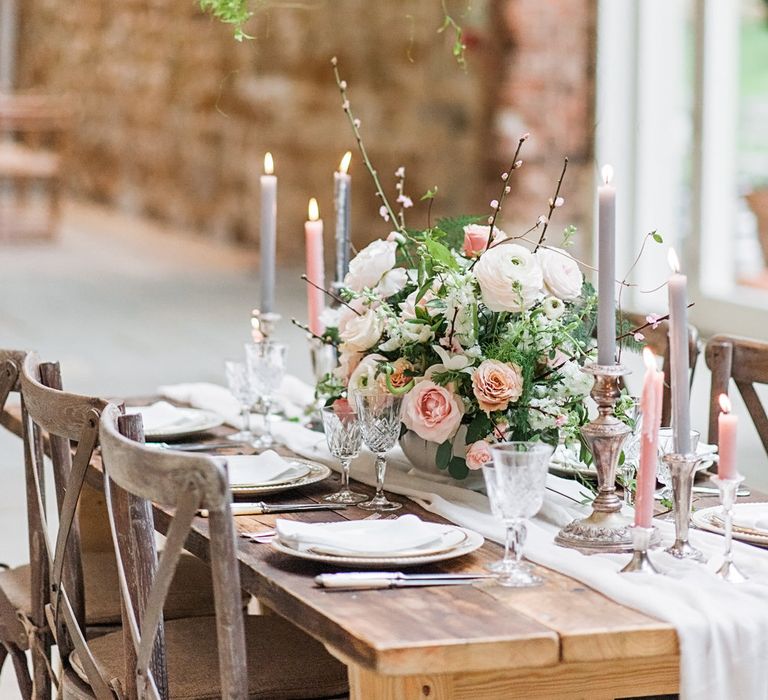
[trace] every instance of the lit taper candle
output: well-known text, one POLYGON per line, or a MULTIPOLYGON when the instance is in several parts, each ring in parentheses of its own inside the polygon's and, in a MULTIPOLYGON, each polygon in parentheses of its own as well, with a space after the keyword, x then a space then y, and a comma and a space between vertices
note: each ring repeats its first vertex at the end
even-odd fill
POLYGON ((264 173, 261 177, 260 259, 261 303, 260 312, 265 313, 270 313, 274 311, 275 270, 276 236, 277 179, 274 174, 274 163, 271 153, 267 152, 264 158, 264 173))
POLYGON ((643 357, 646 368, 641 398, 642 428, 641 426, 639 464, 636 482, 635 517, 635 526, 647 528, 652 527, 652 521, 658 459, 658 441, 661 418, 664 374, 657 370, 655 356, 647 346, 643 351, 643 357))
POLYGON ((718 397, 721 411, 718 418, 718 450, 719 454, 718 469, 718 478, 723 479, 733 479, 738 477, 736 465, 736 440, 738 424, 738 417, 732 413, 731 403, 727 395, 722 394, 718 397))
POLYGON ((669 248, 668 260, 673 273, 668 282, 670 362, 672 414, 674 449, 677 454, 689 454, 691 445, 690 440, 689 372, 688 322, 687 317, 687 277, 680 273, 680 262, 673 248, 669 248))
POLYGON ((319 217, 319 208, 315 198, 310 198, 308 208, 308 220, 305 224, 306 256, 306 264, 308 311, 308 325, 312 334, 321 335, 324 329, 320 318, 325 302, 323 290, 325 286, 324 256, 323 239, 323 222, 319 217))
POLYGON ((602 167, 603 184, 598 187, 598 323, 597 327, 598 339, 598 365, 613 365, 616 360, 615 253, 615 213, 616 191, 611 182, 613 175, 613 168, 609 164, 602 167))
POLYGON ((336 250, 335 271, 335 281, 341 285, 349 267, 351 241, 350 234, 350 213, 351 177, 348 172, 352 154, 348 150, 342 158, 339 166, 339 170, 334 173, 334 202, 336 218, 335 235, 336 250))

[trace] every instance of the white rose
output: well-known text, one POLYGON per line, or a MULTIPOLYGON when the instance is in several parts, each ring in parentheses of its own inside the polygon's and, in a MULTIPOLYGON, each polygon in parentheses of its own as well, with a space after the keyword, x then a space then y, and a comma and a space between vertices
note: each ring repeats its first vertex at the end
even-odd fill
POLYGON ((519 312, 532 307, 541 295, 543 284, 543 275, 538 259, 526 248, 517 244, 502 244, 491 248, 481 255, 474 269, 475 275, 481 289, 483 301, 490 310, 498 312, 505 311, 519 312))
POLYGON ((383 382, 380 376, 377 380, 376 374, 379 363, 386 362, 386 358, 378 354, 373 354, 364 357, 359 363, 351 374, 348 383, 348 390, 351 401, 353 392, 368 388, 372 388, 378 380, 380 387, 383 387, 383 382))
POLYGON ((393 241, 376 240, 360 251, 350 263, 348 272, 344 280, 344 285, 350 289, 359 292, 365 287, 374 288, 385 274, 395 266, 397 243, 393 241))
POLYGON ((551 294, 563 300, 574 300, 580 295, 583 283, 583 275, 576 260, 563 250, 556 248, 546 249, 542 248, 537 253, 542 270, 545 285, 551 294))
POLYGON ((421 344, 430 342, 433 338, 434 334, 430 326, 426 324, 405 321, 402 325, 401 330, 401 335, 404 341, 411 343, 419 343, 421 344))
POLYGON ((370 309, 364 313, 351 317, 344 325, 343 330, 340 330, 340 337, 343 343, 342 348, 344 352, 362 352, 374 346, 380 338, 384 329, 384 323, 374 309, 370 309))
POLYGON ((383 298, 387 298, 399 293, 404 289, 408 282, 408 272, 403 268, 394 268, 385 273, 374 290, 383 298))

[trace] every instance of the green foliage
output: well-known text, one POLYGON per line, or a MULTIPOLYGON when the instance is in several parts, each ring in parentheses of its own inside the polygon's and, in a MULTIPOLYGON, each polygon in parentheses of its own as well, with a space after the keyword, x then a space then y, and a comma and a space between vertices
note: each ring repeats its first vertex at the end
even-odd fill
POLYGON ((464 215, 466 216, 450 217, 442 218, 437 221, 435 227, 437 231, 443 234, 442 242, 452 250, 458 250, 462 249, 464 241, 464 227, 472 224, 476 224, 483 219, 479 216, 464 215))
POLYGON ((466 444, 470 445, 478 440, 482 439, 490 433, 493 427, 492 422, 486 413, 482 412, 478 412, 474 417, 467 427, 466 440, 466 444))
POLYGON ((565 227, 563 231, 563 239, 562 244, 563 248, 571 247, 574 243, 573 239, 577 233, 577 227, 571 224, 565 227))
POLYGON ((663 238, 655 229, 650 235, 656 243, 661 244, 663 243, 663 238))
MULTIPOLYGON (((244 32, 243 28, 246 22, 254 15, 250 8, 250 4, 249 0, 199 0, 201 9, 211 14, 216 18, 224 23, 234 25, 234 36, 237 41, 253 38, 244 32)), ((257 4, 264 0, 256 0, 257 4)))
POLYGON ((461 480, 465 479, 469 473, 465 458, 453 457, 448 466, 448 472, 454 479, 461 480))
POLYGON ((628 318, 618 313, 617 314, 617 334, 620 339, 620 343, 622 350, 626 350, 637 353, 642 352, 643 344, 635 339, 634 334, 634 326, 628 318))
POLYGON ((450 440, 448 440, 439 445, 436 455, 436 464, 441 470, 447 469, 452 459, 453 446, 450 440))

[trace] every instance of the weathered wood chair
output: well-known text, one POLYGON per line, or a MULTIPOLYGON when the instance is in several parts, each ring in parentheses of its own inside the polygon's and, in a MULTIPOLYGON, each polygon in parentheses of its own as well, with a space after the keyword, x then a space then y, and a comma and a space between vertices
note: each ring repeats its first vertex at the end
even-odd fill
MULTIPOLYGON (((641 331, 644 336, 642 343, 648 346, 657 355, 663 357, 662 369, 670 367, 669 324, 668 320, 663 320, 654 328, 650 325, 641 331)), ((694 326, 689 325, 688 343, 689 347, 690 384, 692 386, 702 346, 698 331, 694 326)), ((666 426, 670 425, 671 419, 671 387, 668 374, 665 378, 663 394, 661 425, 666 426)), ((640 314, 629 313, 623 315, 635 329, 647 323, 646 317, 640 314)))
POLYGON ((0 196, 0 239, 50 238, 55 234, 59 216, 62 166, 61 162, 64 139, 71 120, 69 109, 62 101, 39 95, 5 95, 0 95, 0 196), (35 202, 31 196, 33 187, 39 190, 35 202))
MULTIPOLYGON (((84 485, 87 469, 98 443, 98 419, 107 403, 101 399, 61 391, 61 378, 58 363, 40 363, 35 353, 28 353, 23 363, 20 380, 24 411, 23 417, 27 460, 26 470, 30 532, 31 564, 0 575, 0 585, 28 631, 38 636, 37 657, 32 654, 36 685, 47 680, 39 669, 46 666, 51 641, 45 630, 46 622, 56 641, 65 667, 72 649, 83 649, 91 638, 115 630, 122 621, 118 573, 113 550, 91 552, 82 547, 77 509, 84 485), (49 539, 44 483, 44 447, 50 455, 57 502, 59 524, 54 543, 49 539), (73 457, 72 443, 77 443, 73 457)), ((169 617, 209 615, 213 612, 213 589, 209 566, 186 553, 181 559, 178 575, 173 583, 166 613, 169 617)), ((103 527, 109 529, 105 510, 103 527)))
POLYGON ((711 379, 708 442, 718 444, 718 416, 720 412, 719 401, 720 394, 728 394, 731 378, 745 403, 766 452, 768 452, 768 417, 755 388, 755 384, 768 384, 768 343, 749 339, 726 335, 716 335, 707 342, 705 354, 706 362, 712 374, 711 379))
MULTIPOLYGON (((108 697, 107 690, 119 677, 121 687, 135 691, 138 698, 180 698, 275 699, 336 697, 347 692, 346 668, 327 653, 322 645, 277 616, 244 616, 239 601, 239 574, 229 486, 224 462, 206 456, 156 450, 126 436, 142 440, 140 416, 121 416, 118 406, 110 406, 102 413, 100 437, 113 536, 118 557, 121 594, 127 611, 129 636, 113 632, 92 641, 90 651, 103 679, 102 693, 86 694, 71 673, 63 675, 64 698, 108 697), (197 510, 209 510, 210 554, 216 602, 216 615, 208 618, 163 620, 161 612, 171 579, 197 510), (150 500, 175 512, 159 562, 146 532, 151 529, 150 500), (126 666, 133 671, 133 679, 124 674, 126 666), (140 538, 147 543, 143 548, 134 545, 140 538), (125 661, 135 655, 135 664, 125 661)), ((75 654, 72 668, 79 668, 75 654)))

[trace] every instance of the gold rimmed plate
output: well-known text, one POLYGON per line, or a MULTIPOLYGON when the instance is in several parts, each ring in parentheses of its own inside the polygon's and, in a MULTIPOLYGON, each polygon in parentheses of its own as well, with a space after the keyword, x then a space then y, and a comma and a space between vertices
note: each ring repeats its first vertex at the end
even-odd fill
MULTIPOLYGON (((692 522, 701 529, 718 534, 724 535, 725 530, 722 518, 722 509, 720 505, 693 511, 691 518, 692 522)), ((741 527, 734 525, 733 530, 733 538, 748 543, 768 547, 768 531, 759 530, 741 527)), ((739 503, 734 507, 742 512, 751 510, 766 509, 768 504, 764 503, 739 503)))
POLYGON ((245 496, 266 495, 281 492, 320 482, 329 477, 333 473, 330 468, 320 463, 300 458, 292 458, 291 461, 303 466, 308 467, 308 471, 302 476, 287 481, 271 482, 249 485, 232 485, 231 490, 234 496, 245 496))

